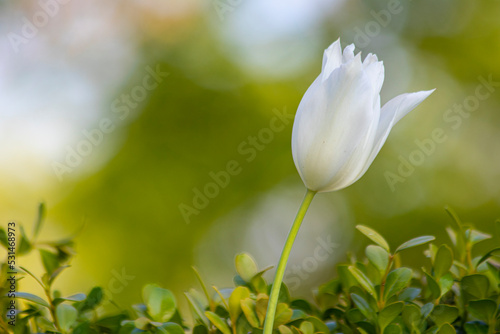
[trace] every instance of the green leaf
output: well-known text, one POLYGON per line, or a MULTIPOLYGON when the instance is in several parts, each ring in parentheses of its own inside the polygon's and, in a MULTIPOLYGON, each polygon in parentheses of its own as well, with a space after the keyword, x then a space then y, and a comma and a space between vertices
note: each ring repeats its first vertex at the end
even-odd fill
POLYGON ((27 236, 22 225, 18 225, 20 234, 19 243, 17 249, 16 248, 17 255, 23 255, 31 251, 32 247, 32 245, 27 236))
POLYGON ((134 325, 137 329, 144 330, 144 331, 148 329, 148 326, 149 328, 151 324, 151 320, 145 317, 139 317, 134 321, 134 325))
POLYGON ((422 317, 423 320, 427 319, 427 318, 433 310, 434 308, 434 304, 430 302, 428 303, 423 305, 420 310, 422 317))
POLYGON ((466 237, 471 244, 472 245, 474 245, 484 240, 486 240, 491 238, 493 237, 489 234, 488 234, 472 229, 466 231, 466 237))
POLYGON ((209 332, 206 326, 204 325, 195 325, 193 329, 192 334, 209 334, 209 332))
POLYGON ((398 299, 399 301, 410 302, 414 300, 418 297, 421 292, 421 289, 417 288, 409 287, 404 290, 399 294, 398 299))
POLYGON ((384 332, 385 328, 397 317, 398 317, 402 310, 404 306, 404 302, 397 302, 387 306, 379 313, 378 320, 381 331, 384 332))
POLYGON ((18 292, 14 295, 16 295, 16 298, 24 299, 49 308, 50 308, 50 305, 43 299, 42 298, 32 294, 28 293, 20 292, 18 292))
MULTIPOLYGON (((288 288, 285 283, 282 283, 279 292, 278 302, 286 303, 286 304, 290 303, 291 298, 290 295, 288 288)), ((272 288, 271 287, 271 286, 269 286, 269 290, 272 288)), ((270 296, 270 291, 267 292, 270 296)))
POLYGON ((192 268, 202 288, 208 302, 211 308, 215 308, 214 304, 203 280, 199 272, 196 267, 193 266, 192 268))
POLYGON ((448 291, 450 291, 454 283, 453 275, 450 273, 448 273, 441 277, 441 278, 438 283, 441 293, 440 292, 440 297, 444 296, 448 291))
POLYGON ((468 312, 474 317, 478 319, 487 323, 491 323, 495 319, 497 312, 497 305, 494 301, 487 299, 478 300, 470 301, 467 308, 468 312))
MULTIPOLYGON (((108 316, 103 317, 97 320, 95 323, 96 326, 107 329, 110 333, 115 333, 123 326, 120 324, 130 317, 126 314, 122 313, 120 314, 119 314, 108 316)), ((87 332, 84 332, 84 334, 87 334, 87 332)))
POLYGON ((357 327, 357 330, 362 334, 370 334, 370 333, 361 327, 357 327))
POLYGON ((247 320, 251 326, 255 328, 259 328, 260 326, 260 322, 257 316, 255 309, 255 301, 249 298, 247 298, 240 301, 241 305, 241 308, 247 320))
POLYGON ((267 293, 267 289, 268 287, 266 282, 264 278, 258 274, 252 278, 250 283, 256 293, 267 293))
POLYGON ((279 303, 277 306, 273 328, 277 328, 281 325, 288 323, 292 317, 293 313, 293 311, 289 308, 287 304, 283 303, 279 303))
POLYGON ((488 332, 488 326, 484 324, 476 322, 471 323, 471 322, 464 324, 464 327, 467 334, 487 334, 488 332))
POLYGON ((440 298, 441 294, 441 289, 437 282, 435 281, 433 277, 428 274, 429 273, 424 272, 425 276, 426 276, 427 286, 431 294, 431 298, 435 300, 436 299, 440 298))
POLYGON ((387 326, 384 331, 383 334, 402 334, 402 329, 400 325, 398 324, 391 324, 387 326))
POLYGON ((290 320, 291 322, 294 321, 307 318, 309 316, 305 312, 301 310, 293 309, 293 311, 292 318, 290 320))
POLYGON ((6 231, 2 228, 0 226, 0 244, 3 245, 7 250, 9 247, 8 239, 6 231))
POLYGON ((205 314, 212 324, 224 334, 231 334, 231 332, 226 322, 219 316, 215 313, 206 310, 205 314))
POLYGON ((408 268, 398 268, 389 273, 386 282, 384 293, 384 300, 387 300, 405 288, 409 283, 411 279, 412 275, 412 270, 408 268))
POLYGON ((418 327, 420 323, 422 318, 421 314, 420 309, 417 305, 413 304, 407 304, 403 307, 402 314, 402 318, 405 325, 410 331, 410 332, 414 329, 418 327))
POLYGON ((71 266, 67 265, 63 265, 54 270, 54 271, 50 276, 48 282, 49 286, 53 284, 54 280, 61 274, 63 270, 71 266))
POLYGON ((63 332, 67 332, 75 322, 77 318, 78 313, 76 309, 72 306, 67 304, 59 304, 56 308, 56 314, 59 325, 59 326, 63 332))
MULTIPOLYGON (((456 247, 456 249, 459 253, 459 259, 462 260, 465 254, 465 237, 462 225, 463 225, 460 219, 453 209, 452 208, 447 206, 445 209, 448 214, 451 218, 452 224, 452 229, 456 232, 454 233, 455 237, 455 240, 452 239, 456 247)), ((451 235, 450 233, 450 237, 451 239, 451 235)))
POLYGON ((164 324, 160 327, 163 328, 169 334, 185 334, 184 329, 178 324, 172 322, 168 322, 164 324))
POLYGON ((287 327, 283 325, 280 325, 278 328, 279 333, 282 334, 293 334, 293 331, 291 330, 287 327))
POLYGON ((443 244, 439 248, 436 254, 434 262, 434 273, 435 277, 439 280, 442 276, 448 273, 453 263, 453 255, 452 251, 448 246, 443 244))
POLYGON ((422 236, 410 240, 402 244, 396 249, 395 254, 399 253, 400 251, 425 244, 434 240, 435 240, 435 236, 422 236))
POLYGON ((446 323, 451 324, 456 320, 459 314, 459 311, 457 307, 441 304, 440 305, 436 305, 430 315, 431 319, 435 322, 438 327, 440 327, 446 323))
POLYGON ((247 282, 251 282, 253 277, 258 274, 258 269, 256 263, 250 255, 246 253, 242 253, 237 255, 235 259, 235 263, 236 269, 241 278, 247 282))
POLYGON ((245 316, 240 316, 237 321, 236 324, 236 334, 246 334, 251 333, 254 331, 253 327, 249 324, 245 316))
POLYGON ((94 287, 89 293, 87 297, 84 302, 80 305, 79 309, 80 311, 91 310, 95 308, 100 304, 102 300, 104 295, 104 290, 100 287, 94 287))
POLYGON ((456 213, 451 207, 447 206, 446 205, 445 210, 452 219, 453 224, 453 229, 457 231, 461 231, 462 229, 462 225, 463 225, 461 220, 456 213))
POLYGON ((489 288, 489 281, 487 277, 483 275, 479 274, 474 274, 467 276, 463 277, 461 283, 461 288, 463 292, 471 296, 470 300, 471 299, 486 299, 489 288))
POLYGON ((375 312, 371 307, 369 303, 361 296, 354 293, 353 294, 352 292, 351 297, 354 303, 361 312, 367 319, 372 320, 375 318, 375 312))
POLYGON ((373 284, 367 276, 361 271, 357 268, 353 266, 349 266, 349 268, 348 268, 351 273, 355 278, 360 285, 371 295, 375 298, 377 298, 377 295, 373 284))
POLYGON ((255 305, 255 309, 260 325, 263 325, 264 321, 267 311, 267 309, 269 298, 267 294, 259 294, 256 301, 255 305))
POLYGON ((54 299, 53 302, 53 303, 57 305, 65 301, 77 302, 81 302, 85 300, 86 299, 86 295, 82 293, 78 293, 80 294, 76 294, 66 297, 59 297, 54 299))
POLYGON ((322 333, 329 334, 330 332, 329 328, 323 321, 316 317, 311 316, 305 319, 305 320, 313 324, 315 329, 315 333, 322 333))
POLYGON ((42 249, 39 250, 40 253, 43 265, 48 275, 51 276, 60 266, 58 255, 49 251, 42 249))
POLYGON ((476 265, 476 268, 482 263, 491 257, 496 255, 500 255, 500 247, 492 250, 487 253, 480 259, 476 265))
POLYGON ((439 329, 436 334, 456 334, 456 332, 455 328, 451 325, 447 323, 445 324, 443 324, 439 329))
POLYGON ((208 325, 207 319, 204 313, 204 308, 201 302, 194 296, 190 292, 186 292, 185 294, 194 316, 192 316, 196 319, 200 320, 203 324, 208 325))
POLYGON ((42 202, 40 202, 38 208, 37 217, 36 217, 33 228, 33 238, 36 239, 40 231, 43 221, 45 217, 46 209, 45 204, 42 202))
POLYGON ((362 233, 378 245, 385 249, 389 254, 390 252, 390 248, 387 242, 382 236, 372 229, 368 227, 361 225, 357 225, 356 228, 362 233))
POLYGON ((175 297, 169 290, 161 288, 156 285, 151 284, 145 286, 143 290, 143 299, 146 306, 149 314, 154 321, 161 322, 167 322, 175 313, 177 307, 175 297))
POLYGON ((314 325, 311 323, 307 321, 303 321, 300 325, 300 331, 304 334, 314 334, 314 325))
POLYGON ((360 310, 356 308, 353 308, 346 312, 346 317, 349 322, 353 323, 357 323, 365 319, 365 317, 361 312, 360 310))
POLYGON ((247 287, 239 286, 234 289, 230 296, 228 301, 230 317, 232 322, 235 322, 242 311, 241 306, 241 300, 245 299, 250 298, 250 292, 248 288, 247 287))
POLYGON ((341 265, 337 265, 337 271, 341 284, 341 285, 345 292, 349 291, 349 289, 353 286, 357 285, 357 281, 356 279, 350 271, 349 269, 349 265, 339 264, 341 265))
POLYGON ((38 327, 44 332, 51 332, 58 333, 60 332, 54 325, 51 321, 46 318, 42 316, 38 316, 40 317, 36 317, 36 322, 38 327))
POLYGON ((366 255, 369 260, 377 269, 381 274, 385 273, 385 270, 386 272, 389 261, 389 253, 383 248, 379 246, 375 245, 371 245, 367 246, 365 251, 366 255))

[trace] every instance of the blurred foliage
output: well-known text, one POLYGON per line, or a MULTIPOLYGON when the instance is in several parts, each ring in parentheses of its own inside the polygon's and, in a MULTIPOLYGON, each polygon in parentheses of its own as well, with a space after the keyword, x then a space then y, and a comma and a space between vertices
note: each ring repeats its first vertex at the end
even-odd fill
MULTIPOLYGON (((31 202, 46 199, 53 224, 46 237, 72 231, 85 219, 87 226, 79 238, 79 266, 62 278, 67 287, 105 285, 113 278, 113 271, 125 267, 127 272, 136 277, 116 298, 128 304, 139 297, 140 288, 153 277, 175 292, 195 283, 189 267, 195 262, 198 266, 197 246, 209 230, 218 230, 218 220, 243 207, 250 209, 257 198, 281 185, 295 185, 301 183, 293 165, 290 150, 291 123, 249 164, 237 151, 239 144, 268 125, 274 108, 294 113, 304 92, 319 72, 322 50, 340 36, 343 43, 352 43, 355 27, 362 29, 369 22, 377 22, 372 13, 387 9, 386 0, 343 1, 335 10, 324 10, 306 35, 295 33, 267 44, 292 45, 296 49, 310 49, 311 59, 303 59, 302 66, 282 77, 244 66, 244 61, 234 61, 243 52, 240 45, 226 39, 225 35, 235 28, 229 24, 231 17, 246 10, 244 1, 227 14, 226 20, 220 21, 211 1, 204 2, 203 7, 181 15, 161 17, 162 11, 141 11, 135 7, 132 17, 125 9, 128 3, 117 9, 111 25, 121 18, 133 35, 136 57, 122 85, 109 87, 102 117, 109 117, 112 101, 142 81, 145 66, 158 66, 170 74, 92 154, 61 183, 51 173, 46 188, 40 189, 32 185, 38 176, 20 175, 17 183, 10 173, 2 175, 2 189, 14 189, 3 194, 2 221, 19 216, 21 221, 29 221, 31 202), (200 188, 211 180, 209 173, 223 170, 230 159, 242 162, 243 171, 187 225, 177 206, 192 201, 194 188, 200 188)), ((499 81, 500 2, 492 0, 400 0, 403 9, 361 52, 376 52, 388 70, 382 99, 391 98, 388 93, 437 88, 436 92, 425 106, 403 119, 366 175, 356 184, 340 193, 355 222, 373 226, 392 243, 400 244, 417 233, 435 235, 438 241, 445 236, 440 210, 446 203, 459 208, 462 216, 476 221, 479 229, 489 230, 500 207, 499 128, 500 94, 494 93, 458 130, 446 132, 449 138, 394 192, 390 191, 383 172, 397 170, 400 154, 406 157, 415 149, 414 140, 425 138, 437 127, 443 127, 443 112, 473 92, 479 76, 491 75, 499 81)), ((99 36, 80 41, 72 29, 62 41, 54 42, 40 30, 40 38, 32 43, 49 43, 50 48, 62 53, 68 71, 73 58, 101 58, 93 43, 99 36), (66 39, 74 42, 71 47, 60 52, 56 44, 66 45, 66 39)), ((425 262, 410 249, 404 260, 416 267, 425 262)), ((245 16, 256 27, 264 24, 259 16, 245 16)), ((241 41, 255 37, 252 31, 242 31, 241 41)), ((280 8, 275 14, 277 23, 288 13, 280 8)), ((216 269, 229 271, 229 264, 222 261, 216 269)), ((23 11, 18 18, 13 11, 7 14, 22 23, 23 11)), ((234 235, 242 231, 235 218, 234 235)), ((73 30, 85 29, 92 19, 73 30)), ((64 92, 62 80, 55 90, 64 92)), ((2 2, 0 6, 7 11, 10 5, 2 2)), ((295 57, 291 51, 282 61, 295 57)), ((477 252, 486 252, 479 244, 477 252)))
MULTIPOLYGON (((374 243, 365 247, 365 257, 358 259, 352 256, 350 263, 337 265, 338 277, 320 286, 314 293, 314 302, 293 298, 285 284, 281 288, 275 320, 275 333, 284 334, 342 333, 347 334, 442 334, 446 333, 491 334, 500 329, 500 246, 477 256, 471 254, 476 245, 490 239, 500 240, 500 221, 496 222, 497 234, 493 236, 477 230, 472 225, 463 223, 451 209, 447 209, 452 221, 446 229, 452 243, 436 245, 434 236, 420 236, 407 241, 392 250, 385 238, 369 227, 358 225, 357 229, 374 243), (419 270, 402 265, 400 255, 409 249, 429 245, 425 253, 427 265, 419 270)), ((271 285, 262 277, 269 268, 260 269, 250 255, 242 253, 234 257, 237 274, 233 279, 235 288, 220 289, 215 286, 208 288, 198 271, 193 269, 203 292, 193 289, 185 293, 191 313, 192 326, 188 327, 180 313, 175 295, 170 291, 154 284, 147 284, 142 291, 143 304, 133 305, 132 310, 124 308, 110 314, 102 309, 105 302, 114 303, 112 296, 101 287, 93 287, 88 294, 79 293, 68 296, 53 288, 56 279, 67 267, 73 253, 71 237, 57 242, 39 243, 37 238, 43 219, 44 208, 42 204, 33 229, 33 237, 28 237, 21 225, 0 229, 0 243, 9 253, 6 261, 1 263, 0 305, 4 311, 0 323, 3 333, 158 333, 181 334, 188 330, 196 334, 231 334, 262 333, 271 285), (40 278, 16 263, 17 257, 38 250, 45 272, 40 278), (20 285, 10 281, 12 271, 17 271, 16 280, 34 279, 45 293, 41 296, 19 291, 20 285)))

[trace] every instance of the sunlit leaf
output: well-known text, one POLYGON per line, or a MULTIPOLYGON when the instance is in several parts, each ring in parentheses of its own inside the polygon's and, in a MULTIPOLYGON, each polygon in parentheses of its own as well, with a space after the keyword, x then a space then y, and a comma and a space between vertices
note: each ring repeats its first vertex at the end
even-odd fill
POLYGON ((379 246, 375 245, 370 245, 366 247, 365 253, 368 259, 377 269, 380 273, 385 273, 385 270, 386 272, 389 261, 389 255, 387 251, 383 248, 379 246))
POLYGON ((361 225, 357 225, 356 228, 362 233, 378 245, 385 249, 388 253, 390 253, 390 249, 389 245, 385 239, 382 236, 372 229, 368 227, 361 225))
POLYGON ((156 285, 151 284, 145 286, 143 290, 143 299, 149 313, 154 321, 163 322, 167 322, 174 314, 177 308, 176 303, 175 297, 169 290, 161 288, 156 285))
POLYGON ((395 254, 399 253, 400 251, 425 244, 434 240, 435 240, 435 236, 422 236, 410 240, 402 244, 396 249, 395 254))
POLYGON ((235 322, 238 317, 241 313, 242 312, 241 305, 241 300, 245 299, 250 298, 250 292, 248 288, 241 286, 239 286, 234 289, 229 298, 228 302, 229 308, 229 312, 231 317, 231 321, 235 322))
POLYGON ((235 263, 236 269, 241 278, 247 282, 251 282, 253 277, 258 274, 258 268, 254 260, 248 253, 242 253, 237 255, 235 259, 235 263))
POLYGON ((40 297, 37 296, 29 293, 19 292, 16 293, 16 298, 24 299, 46 307, 48 308, 51 306, 45 300, 40 297))
POLYGON ((37 215, 33 226, 33 238, 36 239, 39 233, 42 226, 43 221, 45 217, 46 209, 45 204, 42 202, 41 202, 38 207, 37 215))
POLYGON ((59 304, 56 308, 56 314, 59 325, 60 328, 65 332, 67 332, 72 326, 75 322, 77 318, 78 313, 76 309, 72 306, 67 304, 59 304))
POLYGON ((219 316, 215 313, 206 310, 205 314, 206 316, 212 324, 224 334, 231 334, 231 332, 226 322, 219 316))
POLYGON ((247 298, 240 301, 241 307, 242 310, 247 320, 251 326, 255 328, 259 328, 260 326, 260 322, 257 316, 255 309, 255 301, 249 298, 247 298))
POLYGON ((367 276, 357 268, 353 266, 349 266, 349 270, 351 273, 355 278, 360 285, 370 294, 375 298, 377 298, 377 295, 373 284, 367 276))

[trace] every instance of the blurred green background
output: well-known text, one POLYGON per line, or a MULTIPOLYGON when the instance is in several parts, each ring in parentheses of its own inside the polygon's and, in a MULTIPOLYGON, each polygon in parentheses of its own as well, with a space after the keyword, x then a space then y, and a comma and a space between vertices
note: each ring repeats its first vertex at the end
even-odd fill
MULTIPOLYGON (((76 239, 78 255, 57 286, 68 294, 100 285, 108 289, 119 304, 140 302, 140 287, 151 282, 170 288, 183 303, 182 292, 197 284, 190 266, 197 265, 208 284, 230 285, 235 254, 244 250, 252 253, 262 267, 276 264, 285 236, 305 191, 291 158, 290 140, 293 116, 304 92, 321 71, 322 51, 340 36, 343 46, 355 42, 361 54, 376 53, 387 68, 381 103, 401 93, 438 88, 433 95, 398 124, 367 174, 352 186, 339 192, 318 195, 308 215, 293 250, 287 278, 297 296, 311 297, 311 289, 333 276, 335 263, 344 260, 348 251, 357 252, 366 241, 353 229, 356 224, 370 225, 387 237, 393 247, 417 235, 436 234, 439 243, 447 241, 445 204, 454 208, 463 219, 490 233, 500 213, 500 29, 500 1, 492 0, 343 1, 339 0, 244 0, 48 1, 37 2, 10 0, 0 2, 0 60, 0 146, 1 222, 12 220, 31 225, 38 201, 46 201, 49 213, 42 238, 55 239, 76 232, 85 221, 85 227, 76 239), (237 164, 237 171, 203 203, 191 210, 187 220, 182 213, 213 180, 213 175, 226 170, 228 164, 237 164), (325 259, 315 257, 314 249, 327 243, 336 249, 325 259), (270 122, 278 114, 283 115, 283 127, 266 137, 270 122), (434 130, 443 130, 445 140, 431 142, 434 130)), ((22 258, 22 264, 40 273, 36 258, 22 258)), ((403 255, 409 262, 422 248, 403 255)))

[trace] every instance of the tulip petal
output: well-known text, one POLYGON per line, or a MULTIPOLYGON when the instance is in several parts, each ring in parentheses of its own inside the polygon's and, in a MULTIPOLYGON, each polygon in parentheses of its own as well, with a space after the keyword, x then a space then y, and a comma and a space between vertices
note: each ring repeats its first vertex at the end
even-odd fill
POLYGON ((375 54, 369 53, 366 57, 364 61, 363 60, 363 64, 365 68, 369 66, 371 64, 378 62, 378 58, 375 54))
POLYGON ((323 81, 327 79, 334 70, 339 67, 342 63, 342 52, 341 48, 340 39, 339 39, 333 43, 324 51, 322 69, 322 77, 323 81))
MULTIPOLYGON (((302 178, 309 189, 317 191, 331 191, 331 181, 340 175, 349 174, 354 170, 348 166, 358 166, 362 168, 372 146, 378 124, 379 110, 373 111, 373 102, 379 94, 373 86, 372 81, 363 70, 359 54, 346 64, 343 64, 331 74, 328 80, 323 82, 320 75, 310 87, 300 103, 294 124, 292 139, 292 150, 295 164, 302 178)), ((341 183, 346 180, 336 180, 341 183)))
POLYGON ((354 44, 350 44, 344 49, 342 57, 342 61, 343 63, 347 63, 348 62, 354 58, 354 52, 355 46, 354 44))
POLYGON ((365 71, 371 79, 375 88, 376 89, 378 93, 380 93, 384 80, 384 67, 383 62, 377 62, 371 63, 367 65, 366 62, 366 58, 364 63, 363 61, 363 67, 365 71))
POLYGON ((416 107, 435 91, 435 88, 433 90, 402 94, 390 100, 382 107, 381 112, 380 119, 373 147, 370 155, 362 171, 356 180, 360 178, 367 170, 383 146, 392 128, 398 121, 416 107))

